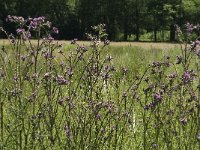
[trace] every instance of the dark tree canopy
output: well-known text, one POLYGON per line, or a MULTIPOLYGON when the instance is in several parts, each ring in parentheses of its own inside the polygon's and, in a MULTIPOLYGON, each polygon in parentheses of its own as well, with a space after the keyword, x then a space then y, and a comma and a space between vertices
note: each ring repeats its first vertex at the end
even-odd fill
POLYGON ((2 26, 10 32, 14 32, 12 26, 6 22, 7 15, 14 15, 28 17, 44 16, 51 20, 53 24, 59 28, 60 32, 58 39, 70 39, 74 38, 85 39, 85 32, 88 32, 92 26, 102 23, 106 24, 107 31, 111 40, 133 40, 137 41, 142 40, 167 41, 176 41, 174 24, 177 24, 181 26, 187 22, 196 23, 200 20, 200 0, 127 0, 0 0, 0 26, 2 26), (151 36, 146 36, 150 34, 151 36))

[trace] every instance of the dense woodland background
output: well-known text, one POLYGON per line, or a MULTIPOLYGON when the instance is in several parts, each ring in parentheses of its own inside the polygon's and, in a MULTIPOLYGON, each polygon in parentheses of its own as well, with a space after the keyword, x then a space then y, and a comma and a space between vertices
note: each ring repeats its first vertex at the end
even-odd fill
MULTIPOLYGON (((126 40, 135 41, 176 41, 175 30, 174 24, 181 26, 188 22, 196 24, 200 21, 200 0, 0 0, 0 26, 2 26, 10 32, 15 32, 13 25, 9 24, 6 20, 7 15, 17 15, 25 17, 31 17, 44 16, 51 20, 54 25, 59 28, 60 32, 56 39, 68 39, 77 38, 85 41, 85 33, 89 31, 91 26, 101 23, 105 23, 110 40, 121 41, 128 41, 126 40)), ((2 39, 4 35, 0 35, 2 39)))

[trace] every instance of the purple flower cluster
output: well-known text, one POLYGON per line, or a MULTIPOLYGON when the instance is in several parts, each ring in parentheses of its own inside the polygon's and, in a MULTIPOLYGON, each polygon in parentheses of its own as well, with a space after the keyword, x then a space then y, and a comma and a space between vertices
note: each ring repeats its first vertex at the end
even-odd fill
MULTIPOLYGON (((46 35, 43 37, 44 41, 49 43, 53 41, 54 39, 50 34, 51 33, 53 33, 58 34, 59 32, 58 28, 54 27, 51 28, 51 22, 47 21, 46 22, 46 18, 42 16, 34 18, 29 18, 25 19, 22 17, 8 15, 7 20, 8 21, 13 22, 19 25, 19 27, 16 31, 17 35, 19 35, 21 36, 23 40, 27 40, 31 38, 31 31, 38 31, 41 29, 47 29, 48 27, 49 34, 46 35)), ((41 34, 42 32, 40 30, 40 33, 41 34)), ((43 35, 39 35, 42 37, 43 35)), ((14 43, 14 42, 15 41, 11 42, 14 43)))
POLYGON ((149 104, 144 106, 144 110, 153 109, 157 106, 158 103, 162 101, 163 97, 160 92, 158 92, 154 94, 153 97, 154 100, 149 104))
MULTIPOLYGON (((30 29, 34 29, 35 30, 36 29, 45 23, 45 17, 41 16, 43 17, 33 18, 34 19, 30 18, 29 19, 30 22, 29 27, 30 29)), ((50 24, 49 25, 50 27, 50 24)))
POLYGON ((58 34, 59 32, 58 28, 54 27, 53 28, 53 33, 54 33, 58 34))
POLYGON ((6 20, 10 22, 12 22, 22 24, 26 23, 26 21, 23 17, 19 16, 14 16, 8 15, 6 20))
POLYGON ((174 79, 178 76, 176 72, 173 73, 168 75, 168 77, 171 81, 172 80, 174 79))
POLYGON ((154 101, 158 101, 157 102, 162 100, 162 97, 160 93, 155 93, 153 97, 154 97, 154 101))
POLYGON ((186 30, 186 32, 189 34, 193 32, 195 30, 199 31, 200 29, 200 25, 199 24, 195 25, 188 23, 185 24, 186 30))
POLYGON ((154 68, 160 68, 162 66, 169 67, 170 66, 169 62, 153 62, 150 66, 154 68))
POLYGON ((193 70, 188 70, 184 72, 181 79, 184 84, 188 84, 192 82, 195 78, 196 75, 193 70))
POLYGON ((64 78, 63 76, 59 75, 55 78, 55 79, 58 84, 61 85, 65 85, 69 84, 69 81, 64 78))

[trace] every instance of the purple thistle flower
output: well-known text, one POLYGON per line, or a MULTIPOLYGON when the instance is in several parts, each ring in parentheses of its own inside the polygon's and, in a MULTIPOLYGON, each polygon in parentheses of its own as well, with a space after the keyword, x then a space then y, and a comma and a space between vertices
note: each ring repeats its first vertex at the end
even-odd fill
POLYGON ((15 75, 13 78, 14 81, 17 81, 18 79, 17 75, 16 77, 15 75))
POLYGON ((58 28, 54 27, 53 28, 53 32, 57 34, 59 33, 59 32, 58 28))
POLYGON ((103 75, 103 80, 107 81, 110 77, 110 74, 108 72, 103 75))
POLYGON ((197 95, 196 96, 194 92, 190 92, 190 98, 193 100, 198 100, 198 96, 197 95))
POLYGON ((153 62, 151 66, 153 67, 157 67, 161 66, 161 62, 153 62))
POLYGON ((200 140, 200 133, 197 134, 197 139, 200 140))
POLYGON ((56 80, 56 82, 60 85, 65 85, 69 84, 69 81, 67 80, 62 76, 58 75, 55 80, 56 80))
POLYGON ((39 24, 35 21, 31 21, 29 27, 29 28, 36 29, 38 25, 39 24))
POLYGON ((192 70, 191 71, 187 70, 187 72, 186 70, 182 76, 182 80, 184 84, 187 84, 191 82, 195 79, 195 75, 196 76, 192 70))
POLYGON ((96 117, 97 120, 100 120, 101 119, 101 115, 99 114, 97 114, 96 117))
POLYGON ((110 43, 110 41, 108 40, 104 40, 104 45, 109 45, 110 43))
POLYGON ((167 76, 171 79, 173 79, 177 77, 177 73, 175 72, 167 76))
POLYGON ((13 45, 15 42, 15 38, 13 34, 10 34, 8 37, 8 38, 13 45))
POLYGON ((49 35, 47 39, 50 43, 51 42, 55 39, 49 35))
POLYGON ((102 127, 101 129, 101 133, 104 134, 105 132, 105 128, 102 127))
POLYGON ((66 62, 61 62, 60 64, 63 69, 66 65, 65 64, 65 63, 66 62))
POLYGON ((186 125, 188 121, 187 122, 187 118, 181 118, 180 121, 182 125, 186 125))
POLYGON ((6 21, 17 23, 21 24, 25 23, 25 19, 24 18, 20 16, 18 17, 19 16, 14 16, 8 15, 6 19, 6 21))
POLYGON ((149 109, 149 105, 145 105, 144 108, 144 110, 148 110, 149 109))
POLYGON ((189 34, 192 33, 193 29, 194 31, 194 27, 193 24, 188 23, 185 25, 186 27, 187 34, 188 32, 189 34))
POLYGON ((22 34, 24 31, 24 29, 19 28, 16 30, 17 34, 22 34))
POLYGON ((155 93, 154 96, 154 100, 157 101, 158 101, 162 100, 162 97, 160 93, 155 93))
POLYGON ((23 35, 23 40, 27 40, 31 38, 31 34, 28 30, 27 32, 24 32, 23 35))

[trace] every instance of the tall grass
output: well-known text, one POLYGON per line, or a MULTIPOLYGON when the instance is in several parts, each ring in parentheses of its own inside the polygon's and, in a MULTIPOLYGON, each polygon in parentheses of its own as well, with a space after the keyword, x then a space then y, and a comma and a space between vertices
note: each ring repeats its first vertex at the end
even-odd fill
POLYGON ((199 41, 195 39, 195 42, 188 45, 191 29, 197 31, 197 27, 189 26, 186 38, 178 29, 180 40, 183 42, 180 48, 172 49, 156 49, 152 48, 144 49, 140 47, 124 46, 110 46, 103 24, 93 27, 94 31, 92 34, 87 34, 88 38, 91 42, 87 45, 79 44, 76 39, 71 42, 72 45, 64 46, 55 41, 51 35, 57 34, 60 31, 54 27, 43 17, 25 19, 21 17, 9 16, 8 19, 17 24, 17 35, 14 36, 1 29, 8 37, 10 44, 1 46, 0 61, 0 136, 0 149, 118 149, 166 149, 170 150, 183 149, 200 149, 199 111, 200 113, 199 91, 199 41), (32 41, 29 37, 33 34, 37 37, 37 41, 32 41))

